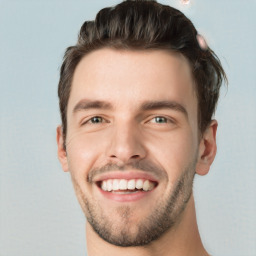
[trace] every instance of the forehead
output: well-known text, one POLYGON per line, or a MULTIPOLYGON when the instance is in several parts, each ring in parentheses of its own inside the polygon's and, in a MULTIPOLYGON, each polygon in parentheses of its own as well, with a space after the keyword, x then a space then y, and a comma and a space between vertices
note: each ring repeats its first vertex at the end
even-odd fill
POLYGON ((90 53, 82 59, 76 68, 73 78, 71 92, 68 107, 69 113, 78 101, 84 98, 91 100, 107 101, 110 102, 119 109, 128 109, 135 108, 145 101, 156 100, 169 100, 176 101, 188 108, 192 111, 196 111, 197 101, 190 66, 186 58, 180 54, 162 50, 145 50, 141 51, 123 50, 119 50, 104 48, 90 53))

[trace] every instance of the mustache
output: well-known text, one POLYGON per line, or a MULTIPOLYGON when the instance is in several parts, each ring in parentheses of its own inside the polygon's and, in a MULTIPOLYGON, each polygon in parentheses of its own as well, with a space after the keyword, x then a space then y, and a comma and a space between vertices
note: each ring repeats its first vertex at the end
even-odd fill
POLYGON ((89 173, 87 179, 88 183, 93 183, 94 177, 98 175, 116 171, 127 171, 131 169, 145 172, 150 173, 160 179, 165 178, 163 179, 168 179, 168 177, 166 171, 162 167, 158 166, 154 163, 149 160, 144 160, 142 161, 132 162, 125 164, 120 165, 112 163, 107 164, 101 167, 97 167, 92 169, 89 173))

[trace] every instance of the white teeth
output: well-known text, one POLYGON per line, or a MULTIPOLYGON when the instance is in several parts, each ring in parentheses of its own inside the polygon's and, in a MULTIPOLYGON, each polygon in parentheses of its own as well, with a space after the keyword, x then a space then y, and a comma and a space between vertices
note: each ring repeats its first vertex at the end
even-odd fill
POLYGON ((127 184, 127 188, 130 190, 134 190, 135 188, 135 180, 133 179, 131 180, 129 180, 127 184))
POLYGON ((103 181, 101 187, 104 191, 107 191, 107 182, 105 181, 103 181))
POLYGON ((119 190, 119 180, 115 179, 113 181, 113 190, 119 190))
POLYGON ((139 179, 137 180, 133 179, 129 180, 121 179, 108 179, 110 180, 106 180, 102 181, 101 186, 102 190, 112 192, 110 191, 127 190, 143 189, 144 191, 148 191, 152 190, 155 186, 155 183, 152 182, 148 180, 139 179))
POLYGON ((119 189, 122 190, 127 190, 127 180, 123 179, 121 181, 120 179, 119 185, 119 189))
POLYGON ((112 180, 107 180, 107 189, 108 191, 112 191, 112 180))
POLYGON ((148 188, 149 192, 151 190, 155 187, 155 185, 153 182, 149 182, 149 190, 148 188))
POLYGON ((143 180, 142 179, 138 179, 136 182, 136 188, 138 189, 142 189, 143 187, 143 180))
POLYGON ((149 182, 147 179, 143 184, 143 189, 144 191, 148 191, 149 189, 149 182))

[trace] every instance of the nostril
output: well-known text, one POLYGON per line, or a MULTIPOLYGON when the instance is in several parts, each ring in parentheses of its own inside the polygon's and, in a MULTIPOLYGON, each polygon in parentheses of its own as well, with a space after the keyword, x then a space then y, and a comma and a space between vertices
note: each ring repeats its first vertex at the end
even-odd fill
POLYGON ((118 159, 117 158, 123 161, 124 162, 128 161, 132 159, 132 160, 136 159, 137 160, 141 158, 140 155, 133 155, 129 158, 122 158, 115 155, 110 155, 110 158, 114 159, 118 159))

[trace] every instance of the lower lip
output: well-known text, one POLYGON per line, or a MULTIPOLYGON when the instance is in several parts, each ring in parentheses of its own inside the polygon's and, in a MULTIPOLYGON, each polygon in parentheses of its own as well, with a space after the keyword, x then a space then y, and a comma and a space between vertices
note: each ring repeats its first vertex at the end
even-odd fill
POLYGON ((102 190, 102 189, 98 187, 98 188, 104 197, 109 198, 107 199, 113 200, 119 202, 130 202, 137 201, 146 197, 150 195, 154 190, 155 189, 153 189, 149 191, 141 191, 135 192, 128 194, 122 194, 114 193, 102 190))

